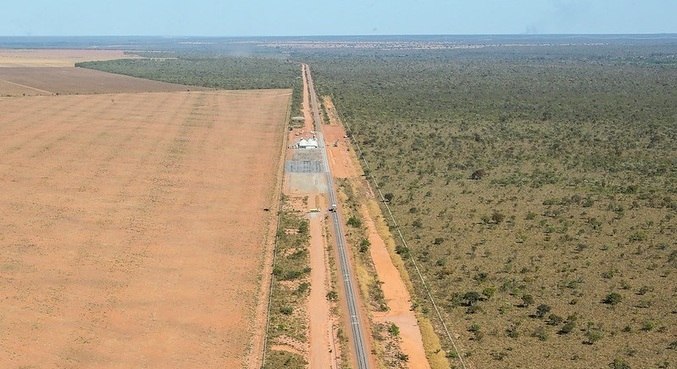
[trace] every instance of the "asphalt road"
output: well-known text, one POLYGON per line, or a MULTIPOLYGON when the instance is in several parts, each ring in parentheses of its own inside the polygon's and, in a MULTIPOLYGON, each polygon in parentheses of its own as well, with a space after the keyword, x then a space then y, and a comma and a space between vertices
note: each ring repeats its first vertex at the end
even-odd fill
MULTIPOLYGON (((361 324, 356 300, 352 269, 346 250, 345 234, 340 211, 337 207, 336 210, 329 213, 333 223, 339 257, 340 271, 344 285, 349 314, 354 345, 354 349, 359 369, 365 369, 369 368, 363 328, 361 324)), ((327 179, 327 183, 329 199, 329 204, 337 204, 337 198, 333 182, 333 178, 328 161, 324 138, 322 132, 322 126, 316 92, 314 86, 309 67, 305 64, 306 75, 308 82, 310 97, 311 111, 312 109, 316 133, 321 151, 324 168, 327 179)))

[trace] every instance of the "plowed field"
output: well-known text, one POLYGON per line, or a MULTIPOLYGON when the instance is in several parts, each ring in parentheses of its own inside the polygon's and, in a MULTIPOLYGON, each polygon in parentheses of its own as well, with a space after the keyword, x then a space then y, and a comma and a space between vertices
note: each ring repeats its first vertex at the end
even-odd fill
POLYGON ((15 68, 0 68, 0 97, 7 96, 20 96, 66 94, 132 93, 137 92, 162 92, 207 90, 206 88, 167 83, 81 68, 65 67, 19 67, 15 68))
POLYGON ((192 92, 21 97, 0 99, 0 275, 0 368, 242 368, 251 340, 266 238, 275 215, 262 209, 271 206, 280 160, 286 115, 292 93, 288 90, 192 92))
POLYGON ((75 63, 84 61, 105 60, 135 58, 135 56, 126 54, 120 50, 69 49, 0 49, 0 68, 5 67, 73 67, 75 63))

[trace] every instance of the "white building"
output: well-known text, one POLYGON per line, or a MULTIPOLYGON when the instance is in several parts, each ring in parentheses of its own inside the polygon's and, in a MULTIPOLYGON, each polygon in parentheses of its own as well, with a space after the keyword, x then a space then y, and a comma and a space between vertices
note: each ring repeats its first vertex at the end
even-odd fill
POLYGON ((297 147, 301 149, 316 149, 320 147, 316 138, 309 138, 307 139, 302 139, 298 142, 297 147))

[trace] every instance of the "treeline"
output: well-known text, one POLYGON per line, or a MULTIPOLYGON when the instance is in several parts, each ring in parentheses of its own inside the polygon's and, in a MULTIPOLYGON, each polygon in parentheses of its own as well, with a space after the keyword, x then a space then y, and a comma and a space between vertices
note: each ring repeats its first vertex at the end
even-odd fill
POLYGON ((86 62, 76 64, 77 67, 89 68, 108 72, 173 83, 220 89, 238 90, 243 89, 294 89, 293 99, 294 115, 298 114, 301 96, 300 64, 285 59, 244 57, 216 58, 203 58, 193 55, 188 55, 169 59, 127 59, 106 61, 86 62))

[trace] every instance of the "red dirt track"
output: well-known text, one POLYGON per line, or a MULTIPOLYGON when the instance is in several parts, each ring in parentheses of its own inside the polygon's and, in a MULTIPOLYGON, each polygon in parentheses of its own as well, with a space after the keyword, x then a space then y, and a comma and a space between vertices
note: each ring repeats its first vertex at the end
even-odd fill
POLYGON ((0 98, 0 321, 0 368, 235 368, 244 366, 250 344, 268 230, 274 223, 275 214, 263 211, 274 197, 287 111, 292 93, 287 90, 264 90, 83 95, 0 98))

